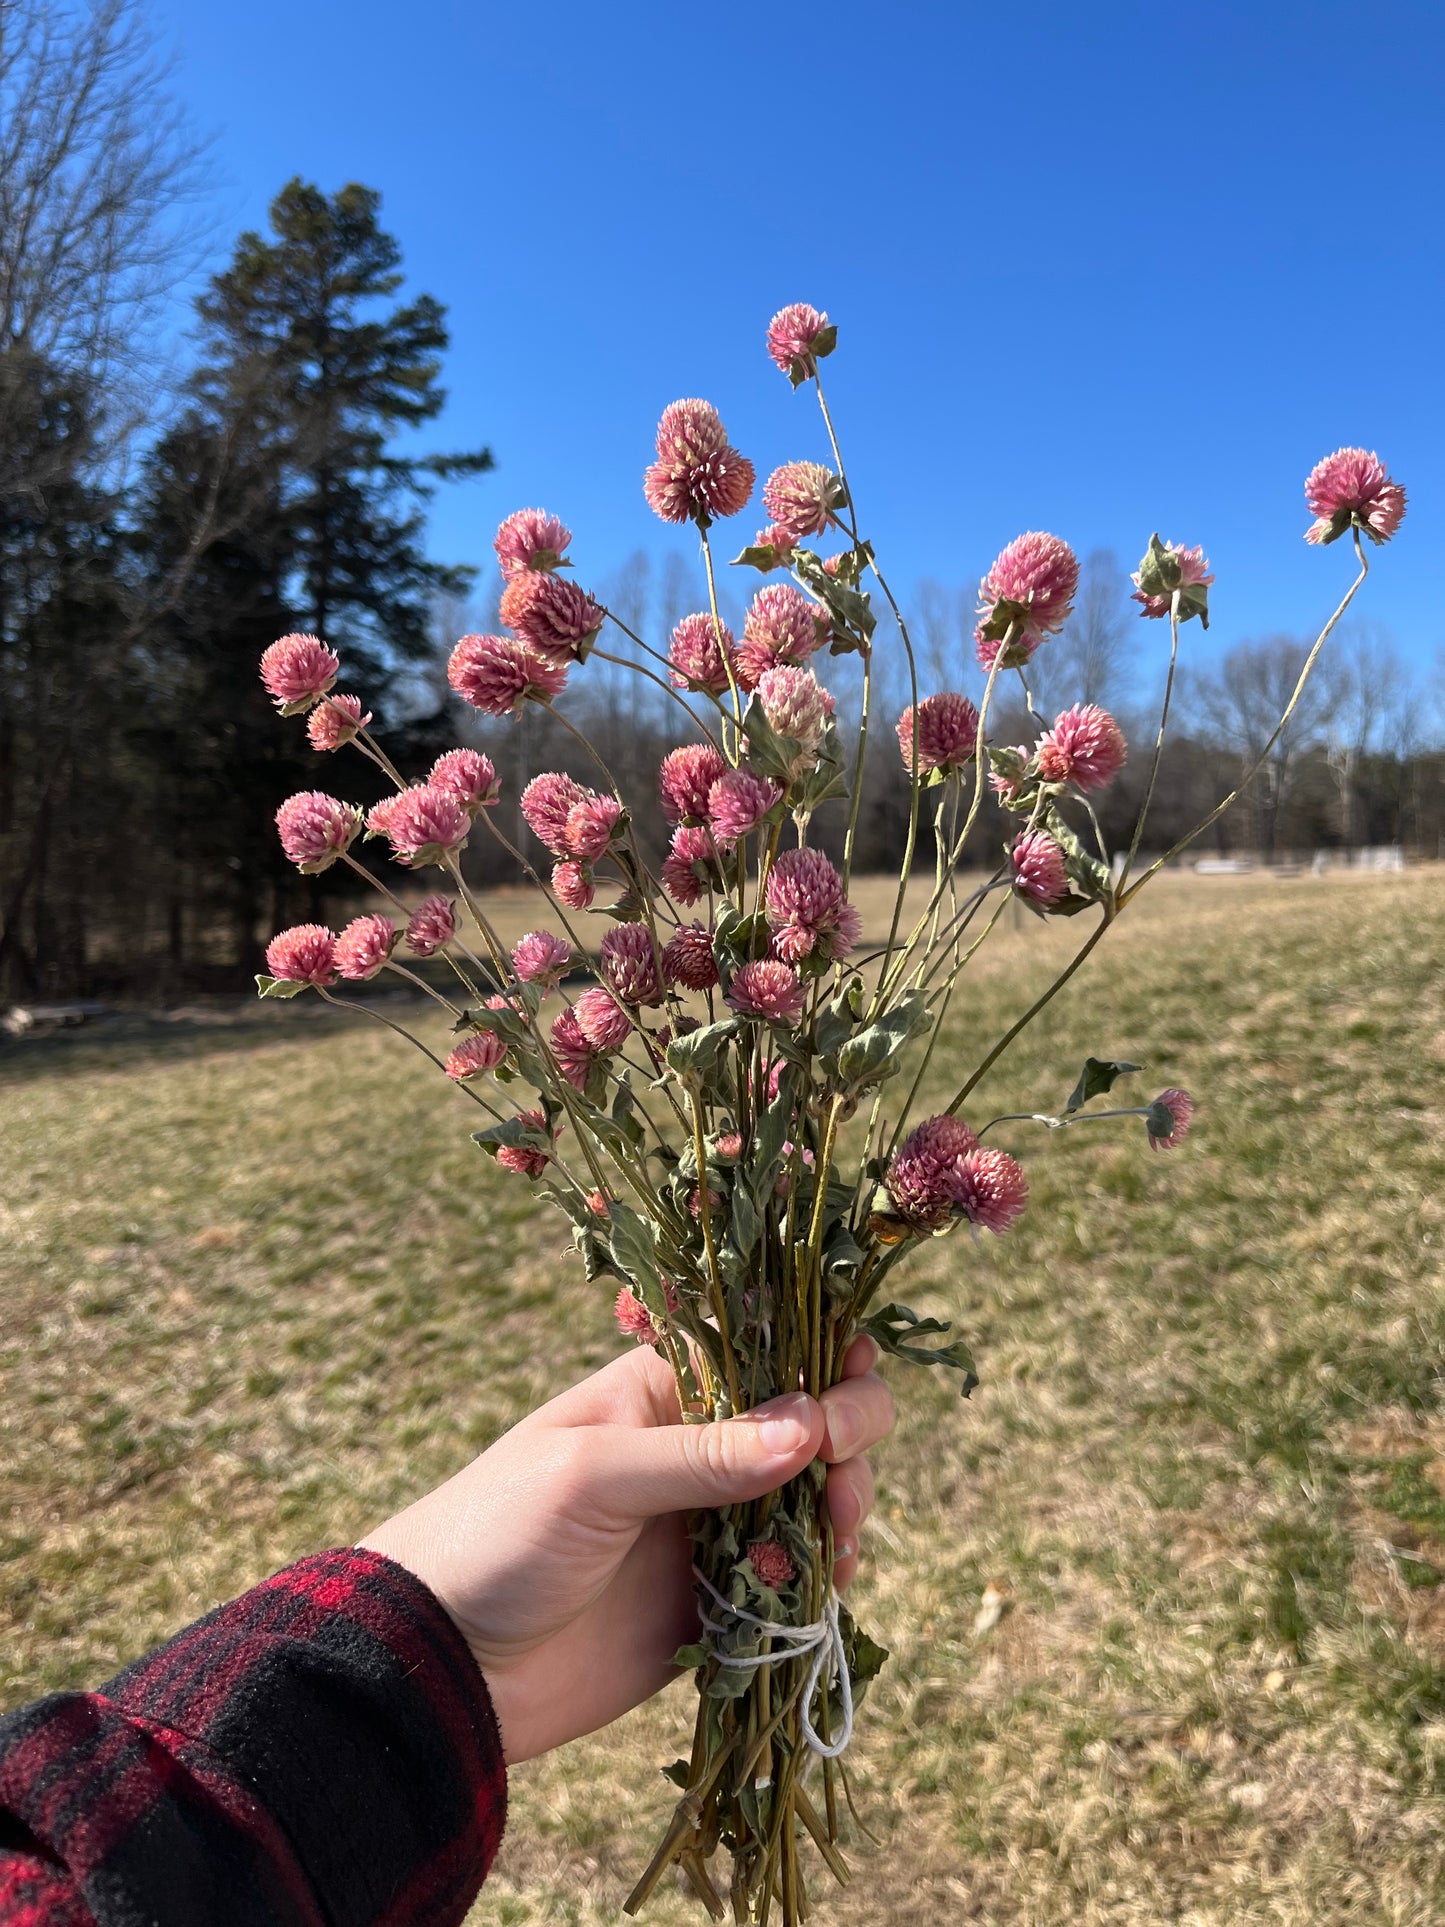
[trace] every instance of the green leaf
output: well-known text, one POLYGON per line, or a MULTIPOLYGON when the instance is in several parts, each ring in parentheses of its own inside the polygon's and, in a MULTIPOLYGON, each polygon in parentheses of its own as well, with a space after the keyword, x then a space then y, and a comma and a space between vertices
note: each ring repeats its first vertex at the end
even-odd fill
POLYGON ((837 625, 865 645, 877 629, 869 595, 827 571, 819 557, 810 551, 799 551, 794 560, 794 571, 824 604, 837 625))
POLYGON ((848 1090, 855 1091, 894 1074, 899 1067, 900 1055, 909 1038, 927 1027, 931 1019, 922 993, 912 991, 874 1023, 848 1039, 836 1053, 836 1069, 839 1080, 848 1090))
POLYGON ((961 1395, 966 1397, 979 1382, 970 1350, 960 1340, 946 1346, 928 1346, 917 1341, 930 1336, 945 1337, 953 1328, 950 1322, 930 1318, 922 1318, 909 1307, 891 1303, 874 1312, 861 1327, 887 1352, 901 1359, 926 1366, 944 1366, 962 1373, 961 1395))
POLYGON ((683 1076, 706 1078, 715 1071, 720 1054, 742 1026, 736 1017, 728 1017, 677 1037, 667 1046, 666 1059, 669 1068, 683 1076))
POLYGON ((1086 1061, 1061 1115, 1069 1116, 1079 1110, 1094 1097, 1108 1093, 1119 1076, 1138 1072, 1142 1067, 1135 1063, 1119 1060, 1107 1060, 1090 1056, 1086 1061))
POLYGON ((755 544, 745 547, 732 561, 731 566, 750 566, 763 573, 769 573, 776 569, 789 566, 785 559, 772 544, 755 544))
POLYGON ((288 999, 296 996, 309 986, 304 982, 293 980, 277 979, 263 973, 258 973, 255 978, 259 997, 263 998, 270 997, 288 999))
MULTIPOLYGON (((1051 806, 1046 813, 1046 828, 1064 850, 1066 872, 1076 891, 1088 901, 1105 901, 1112 895, 1112 882, 1108 868, 1101 859, 1086 850, 1077 834, 1057 809, 1051 806)), ((1054 910, 1061 906, 1049 906, 1054 910)))
POLYGON ((803 745, 796 740, 775 731, 764 713, 760 700, 754 695, 749 702, 742 721, 742 728, 750 746, 750 761, 756 769, 777 779, 786 787, 791 783, 794 769, 804 758, 803 745))
POLYGON ((814 339, 811 352, 815 360, 824 358, 833 352, 837 344, 838 329, 836 324, 829 324, 820 330, 814 339))
POLYGON ((865 989, 862 978, 854 976, 846 981, 838 992, 819 1012, 814 1029, 815 1048, 823 1061, 835 1060, 837 1051, 852 1034, 863 1012, 865 989))
POLYGON ((613 1199, 608 1206, 611 1225, 610 1244, 614 1261, 623 1274, 650 1293, 655 1306, 663 1303, 662 1280, 656 1260, 653 1237, 650 1225, 627 1205, 613 1199))
MULTIPOLYGON (((676 1667, 693 1670, 706 1665, 710 1657, 709 1647, 701 1643, 680 1645, 669 1662, 676 1667)), ((686 1787, 687 1781, 687 1762, 678 1761, 673 1769, 663 1768, 664 1774, 680 1786, 686 1787), (677 1776, 681 1768, 681 1777, 677 1776)))
POLYGON ((755 1205, 761 1211, 771 1198, 782 1159, 782 1148, 791 1126, 793 1109, 792 1078, 786 1069, 780 1077, 778 1095, 759 1120, 754 1133, 745 1175, 755 1205))
POLYGON ((861 1700, 864 1690, 879 1673, 890 1656, 889 1652, 860 1627, 845 1605, 840 1610, 839 1619, 855 1700, 861 1700))

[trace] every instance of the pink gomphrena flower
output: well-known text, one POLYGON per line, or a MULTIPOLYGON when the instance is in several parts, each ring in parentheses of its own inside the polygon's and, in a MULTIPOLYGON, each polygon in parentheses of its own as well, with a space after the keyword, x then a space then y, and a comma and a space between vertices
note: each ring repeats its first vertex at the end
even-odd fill
POLYGON ((586 654, 586 646, 601 626, 604 613, 577 585, 559 576, 543 572, 527 572, 511 576, 500 600, 501 620, 546 660, 563 662, 586 654))
POLYGON ((368 836, 385 836, 391 817, 405 792, 399 792, 383 798, 369 809, 365 819, 368 836))
POLYGON ((790 565, 798 545, 797 539, 791 531, 777 524, 771 524, 756 533, 752 547, 772 551, 772 561, 764 566, 764 572, 774 567, 785 567, 790 565))
POLYGON ((963 1157, 956 1168, 954 1195, 956 1204, 972 1224, 1001 1235, 1021 1217, 1027 1205, 1028 1187, 1023 1170, 1011 1156, 999 1149, 977 1148, 963 1157))
POLYGON ((673 630, 669 651, 669 679, 675 687, 701 693, 721 694, 729 688, 728 667, 734 658, 735 640, 728 627, 715 621, 709 612, 686 616, 673 630))
POLYGON ((587 1197, 588 1207, 593 1216, 606 1221, 610 1216, 609 1201, 601 1190, 594 1189, 587 1197))
POLYGON ((789 1552, 778 1540, 770 1538, 751 1542, 747 1549, 747 1558, 759 1583, 777 1592, 792 1582, 796 1575, 796 1566, 789 1552))
POLYGON ((388 960, 399 934, 391 919, 381 914, 360 916, 345 926, 336 940, 335 962, 341 978, 361 982, 374 977, 388 960))
POLYGON ((573 856, 588 862, 595 862, 611 847, 623 815, 622 805, 615 796, 589 795, 568 812, 565 828, 567 848, 573 856))
POLYGON ((360 699, 349 693, 324 697, 312 711, 307 720, 307 736, 311 747, 318 752, 333 752, 353 741, 359 731, 373 720, 371 712, 363 712, 360 699))
POLYGON ((457 1082, 463 1082, 494 1070, 503 1060, 506 1054, 506 1047, 501 1037, 492 1030, 473 1032, 453 1049, 445 1061, 444 1068, 447 1076, 457 1082))
POLYGON ((726 1002, 737 1015, 788 1028, 796 1026, 803 1014, 806 1001, 804 990, 796 972, 785 963, 770 958, 744 963, 733 976, 726 994, 726 1002))
POLYGON ((545 772, 532 779, 523 791, 520 800, 522 813, 532 831, 550 852, 559 857, 570 854, 567 832, 569 815, 575 806, 588 800, 592 792, 563 772, 545 772))
POLYGON ((1051 729, 1039 740, 1036 750, 1037 773, 1047 783, 1072 782, 1085 791, 1103 788, 1118 774, 1127 757, 1127 743, 1115 718, 1096 704, 1076 705, 1059 715, 1051 729))
POLYGON ((605 934, 599 947, 600 974, 607 986, 622 1003, 631 1007, 661 1004, 663 989, 658 950, 649 927, 643 922, 623 922, 616 925, 605 934))
POLYGON ((781 665, 763 672, 757 683, 757 695, 767 720, 777 733, 797 741, 808 756, 815 754, 824 732, 825 725, 837 706, 832 695, 820 685, 811 671, 790 665, 781 665))
POLYGON ((717 842, 735 842, 752 833, 783 796, 781 787, 771 779, 761 777, 746 769, 727 770, 710 786, 707 799, 708 826, 717 842))
POLYGON ((551 875, 552 892, 563 906, 574 911, 588 910, 595 900, 596 890, 590 866, 570 858, 564 858, 554 864, 551 875))
POLYGON ((921 1229, 937 1229, 948 1222, 954 1211, 957 1173, 961 1161, 978 1147, 978 1137, 964 1121, 947 1113, 925 1120, 908 1135, 888 1167, 884 1183, 895 1210, 907 1223, 921 1229))
POLYGON ((825 465, 809 461, 795 461, 775 468, 764 487, 763 503, 776 528, 792 539, 793 545, 808 535, 823 534, 836 520, 835 511, 845 500, 841 482, 825 465))
MULTIPOLYGON (((707 1192, 707 1201, 709 1216, 715 1222, 724 1209, 726 1201, 722 1193, 710 1186, 707 1192)), ((688 1198, 688 1207, 691 1217, 696 1221, 700 1221, 702 1216, 702 1193, 700 1187, 693 1187, 688 1198)))
MULTIPOLYGON (((548 1152, 531 1146, 514 1146, 502 1145, 497 1148, 496 1161, 504 1169, 532 1178, 541 1176, 549 1160, 548 1152)), ((534 1108, 518 1113, 517 1121, 532 1130, 545 1133, 548 1129, 543 1111, 534 1108)))
POLYGON ((707 819, 709 793, 712 786, 727 770, 726 760, 712 744, 691 744, 672 750, 663 759, 658 772, 659 799, 664 817, 672 825, 703 822, 707 819))
POLYGON ((1316 519, 1304 537, 1311 544, 1328 544, 1344 533, 1352 524, 1380 545, 1397 531, 1406 511, 1406 490, 1392 481, 1376 453, 1356 447, 1340 449, 1314 466, 1305 483, 1307 505, 1316 519))
POLYGON ((831 963, 849 954, 861 933, 861 918, 847 899, 841 875, 823 852, 807 848, 796 848, 779 853, 770 872, 765 895, 767 918, 772 931, 774 952, 790 964, 812 955, 831 963))
POLYGON ((317 874, 327 869, 345 852, 362 828, 361 811, 323 792, 313 791, 295 794, 279 807, 275 818, 284 854, 305 874, 317 874))
POLYGON ((539 509, 523 509, 511 513, 499 526, 493 544, 503 576, 510 577, 525 571, 552 571, 566 565, 563 559, 572 539, 572 532, 556 518, 539 509))
POLYGON ((674 831, 668 855, 661 868, 660 879, 665 890, 675 903, 689 908, 697 903, 709 888, 721 888, 722 878, 712 833, 702 825, 681 825, 674 831))
POLYGON ((457 928, 453 905, 446 896, 438 894, 427 897, 410 916, 405 933, 406 944, 415 956, 423 958, 431 957, 455 938, 457 928))
POLYGON ((700 924, 696 922, 678 928, 662 952, 663 981, 669 986, 700 992, 711 988, 719 983, 719 975, 710 932, 700 924))
MULTIPOLYGON (((1167 542, 1162 545, 1162 552, 1179 568, 1179 586, 1184 589, 1195 587, 1206 589, 1214 584, 1215 576, 1210 570, 1202 546, 1186 547, 1167 542)), ((1142 604, 1141 618, 1168 618, 1172 603, 1172 594, 1146 592, 1141 581, 1143 566, 1130 576, 1136 587, 1130 599, 1142 604)), ((1181 609, 1181 616, 1186 619, 1189 612, 1187 606, 1181 609)))
POLYGON ((574 1007, 577 1024, 589 1044, 597 1051, 614 1051, 620 1049, 632 1031, 632 1020, 610 991, 599 987, 583 992, 574 1007))
POLYGON ((1024 831, 1014 842, 1011 854, 1014 890, 1044 908, 1055 906, 1070 893, 1063 848, 1045 831, 1024 831))
POLYGON ((767 350, 776 364, 797 386, 816 372, 816 360, 832 351, 836 330, 829 327, 827 315, 806 303, 793 303, 774 314, 767 331, 767 350))
POLYGON ((334 956, 336 939, 330 929, 315 923, 287 928, 273 937, 266 949, 267 972, 277 980, 308 984, 320 988, 336 981, 334 956))
POLYGON ((468 748, 456 748, 438 757, 427 780, 430 787, 452 796, 464 805, 473 818, 481 808, 495 805, 500 795, 500 781, 491 759, 482 753, 468 748))
POLYGON ((546 930, 538 930, 525 934, 512 949, 511 956, 516 975, 522 982, 538 982, 550 987, 555 986, 566 972, 572 959, 571 947, 565 940, 546 930))
POLYGON ((732 1132, 719 1135, 713 1148, 719 1161, 729 1164, 735 1164, 740 1157, 743 1149, 743 1140, 740 1133, 732 1132))
POLYGON ((1004 804, 1011 804, 1017 800, 1023 789, 1025 771, 1030 760, 1030 751, 1026 745, 1014 745, 1011 753, 1018 758, 1019 774, 1015 776, 997 768, 992 769, 989 777, 990 787, 1004 804))
POLYGON ((473 821, 467 808, 455 796, 427 785, 418 785, 400 793, 386 818, 385 832, 397 860, 413 868, 440 863, 465 845, 473 821))
POLYGON ((563 1009, 556 1018, 550 1029, 550 1047, 558 1068, 570 1084, 579 1092, 584 1092, 599 1052, 587 1036, 572 1009, 563 1009))
POLYGON ((663 412, 656 435, 657 460, 645 471, 644 492, 649 505, 664 521, 680 523, 692 520, 705 528, 713 520, 738 514, 751 496, 755 479, 754 464, 727 443, 726 431, 716 409, 704 400, 684 399, 669 405, 663 412))
POLYGON ((629 1288, 624 1286, 618 1292, 614 1307, 617 1323, 623 1335, 634 1338, 638 1344, 658 1345, 661 1336, 647 1307, 629 1288))
POLYGON ((1045 637, 1060 630, 1069 615, 1079 579, 1079 564, 1069 545, 1051 534, 1029 531, 1006 545, 981 583, 975 639, 978 661, 989 670, 999 655, 1005 635, 1012 631, 1001 669, 1026 662, 1045 637))
POLYGON ((1155 1151, 1175 1148, 1188 1133, 1194 1116, 1195 1104, 1189 1093, 1175 1086, 1162 1092, 1152 1103, 1146 1125, 1150 1145, 1155 1151), (1166 1114, 1172 1127, 1166 1131, 1159 1127, 1165 1122, 1161 1113, 1166 1114))
POLYGON ((743 640, 737 649, 736 676, 742 688, 751 691, 765 672, 781 664, 804 664, 828 638, 828 619, 821 607, 790 584, 767 585, 757 593, 746 615, 743 640))
MULTIPOLYGON (((979 716, 976 706, 968 699, 951 691, 926 697, 917 707, 918 771, 923 772, 958 770, 973 760, 976 751, 979 716)), ((914 710, 911 705, 898 720, 896 732, 905 769, 913 773, 914 731, 914 710)))
POLYGON ((550 704, 566 687, 568 662, 553 660, 518 637, 468 634, 457 642, 448 661, 448 678, 451 688, 464 700, 485 713, 497 717, 515 714, 526 699, 550 704))
POLYGON ((272 644, 263 652, 260 662, 260 677, 281 714, 290 715, 307 709, 333 686, 340 669, 340 657, 316 637, 306 634, 287 634, 272 644))

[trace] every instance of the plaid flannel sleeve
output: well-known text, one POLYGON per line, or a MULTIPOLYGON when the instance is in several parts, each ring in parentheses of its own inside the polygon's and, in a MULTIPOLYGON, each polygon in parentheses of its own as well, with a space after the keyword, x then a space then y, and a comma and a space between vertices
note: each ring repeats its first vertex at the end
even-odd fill
POLYGON ((306 1558, 209 1615, 93 1693, 56 1694, 0 1719, 0 1927, 445 1927, 462 1922, 496 1853, 505 1821, 506 1785, 500 1737, 483 1679, 457 1628, 430 1592, 409 1572, 377 1554, 348 1548, 306 1558))

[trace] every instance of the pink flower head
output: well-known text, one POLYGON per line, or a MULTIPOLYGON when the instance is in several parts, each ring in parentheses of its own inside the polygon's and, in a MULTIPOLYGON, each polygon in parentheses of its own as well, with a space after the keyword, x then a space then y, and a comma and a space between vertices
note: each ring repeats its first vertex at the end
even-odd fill
POLYGON ((822 608, 789 583, 765 586, 755 597, 746 616, 743 640, 737 652, 737 678, 742 688, 753 690, 765 672, 779 665, 805 663, 827 638, 828 620, 822 608))
POLYGON ((910 1133, 889 1165, 884 1183, 897 1214, 918 1229, 938 1229, 949 1221, 955 1209, 958 1173, 962 1160, 977 1149, 978 1138, 971 1128, 961 1119, 945 1114, 927 1119, 910 1133))
MULTIPOLYGON (((1180 589, 1207 589, 1215 580, 1201 546, 1189 548, 1167 542, 1162 545, 1162 554, 1171 569, 1178 566, 1180 589)), ((1141 569, 1132 573, 1135 590, 1131 598, 1142 605, 1141 618, 1168 618, 1172 604, 1172 593, 1145 591, 1142 580, 1145 568, 1141 564, 1141 569)), ((1181 599, 1181 618, 1185 620, 1191 611, 1187 599, 1181 599)), ((1151 543, 1151 555, 1144 559, 1148 565, 1156 551, 1151 543)))
POLYGON ((791 531, 776 524, 771 524, 756 533, 752 547, 773 551, 773 561, 763 567, 765 572, 773 567, 790 565, 798 545, 797 539, 791 531))
POLYGON ((656 437, 657 459, 646 471, 643 489, 649 504, 664 521, 680 523, 692 520, 704 528, 713 520, 739 514, 751 495, 755 479, 754 464, 727 443, 726 432, 716 409, 704 400, 686 399, 671 403, 661 417, 656 437))
POLYGON ((782 797, 782 790, 774 780, 761 777, 746 769, 726 770, 710 787, 707 798, 708 824, 717 842, 734 842, 752 833, 782 797))
POLYGON ((789 1552, 778 1540, 770 1538, 751 1542, 747 1549, 747 1558, 759 1583, 776 1592, 790 1584, 796 1576, 796 1566, 789 1552))
POLYGON ((1025 662, 1044 639, 1061 628, 1070 613, 1079 578, 1079 564, 1071 548, 1059 538, 1042 532, 1027 532, 1008 544, 996 559, 981 585, 975 636, 978 660, 985 669, 991 669, 1011 628, 1008 650, 1000 669, 1025 662))
POLYGON ((735 644, 733 635, 725 626, 715 622, 710 612, 686 616, 673 631, 669 651, 669 679, 676 688, 719 695, 729 688, 728 665, 734 656, 735 644))
MULTIPOLYGON (((540 1177, 549 1159, 547 1152, 530 1146, 516 1146, 502 1145, 497 1148, 496 1161, 503 1168, 530 1178, 540 1177)), ((539 1109, 530 1109, 518 1114, 517 1121, 533 1131, 546 1133, 547 1129, 545 1114, 539 1109)))
POLYGON ((500 717, 512 714, 528 699, 549 703, 563 691, 567 678, 567 662, 553 660, 518 637, 468 634, 459 639, 448 661, 448 680, 453 690, 464 700, 489 715, 500 717))
POLYGON ((1030 760, 1030 753, 1026 745, 1014 745, 1009 753, 1017 759, 1019 773, 1014 775, 997 768, 992 769, 989 780, 992 789, 1005 805, 1015 803, 1022 792, 1024 781, 1024 772, 1030 760))
POLYGON ((583 992, 575 1005, 576 1022, 587 1041, 596 1051, 616 1051, 625 1043, 633 1027, 631 1019, 610 991, 599 987, 583 992))
POLYGON ((565 829, 567 848, 572 855, 588 862, 594 862, 611 847, 623 815, 622 806, 615 797, 589 794, 573 806, 567 815, 565 829))
POLYGON ((506 1054, 506 1047, 501 1037, 495 1032, 488 1030, 472 1033, 453 1049, 445 1061, 444 1068, 447 1076, 459 1083, 491 1071, 501 1064, 506 1054))
POLYGON ((660 1004, 663 992, 658 953, 650 928, 643 922, 622 922, 611 928, 601 940, 599 958, 601 975, 606 985, 624 1005, 635 1006, 660 1004))
POLYGON ((520 801, 522 813, 532 831, 550 852, 557 856, 571 854, 567 835, 568 819, 574 807, 589 800, 593 793, 563 772, 546 772, 532 779, 523 791, 520 801))
POLYGON ((452 941, 456 933, 456 922, 452 903, 446 896, 438 894, 427 897, 412 914, 406 928, 405 941, 414 955, 425 958, 433 955, 452 941))
POLYGON ((263 653, 260 663, 260 677, 282 715, 290 715, 306 709, 333 686, 340 669, 340 658, 314 635, 288 634, 272 644, 263 653))
POLYGON ((1393 536, 1406 514, 1406 489, 1392 481, 1375 453, 1359 448, 1341 448, 1317 464, 1305 482, 1306 503, 1316 519, 1304 538, 1315 545, 1332 542, 1353 524, 1379 545, 1393 536))
POLYGON ((694 991, 704 991, 716 985, 720 980, 710 932, 698 922, 680 927, 669 941, 662 953, 663 977, 667 985, 694 991))
POLYGON ((784 307, 772 319, 767 330, 767 349, 776 365, 793 379, 795 386, 816 371, 816 356, 830 352, 832 343, 827 315, 808 304, 796 303, 784 307), (826 333, 829 337, 825 344, 819 341, 826 333))
POLYGON ((814 756, 821 741, 826 723, 836 708, 834 698, 817 681, 811 671, 789 665, 781 665, 763 672, 758 681, 757 694, 765 716, 775 732, 798 742, 806 758, 814 756))
POLYGON ((590 865, 568 858, 554 864, 551 876, 551 885, 553 893, 564 907, 577 911, 589 909, 595 899, 596 892, 590 865))
POLYGON ((777 528, 796 542, 809 535, 822 534, 836 520, 835 511, 845 500, 839 479, 824 465, 807 460, 783 464, 773 471, 763 489, 764 508, 777 528))
POLYGON ((335 943, 335 964, 342 978, 355 981, 367 980, 375 976, 387 961, 397 940, 398 932, 391 920, 382 914, 360 916, 344 927, 335 943))
POLYGON ((503 592, 499 608, 502 621, 546 660, 562 662, 585 653, 585 645, 601 626, 604 612, 579 588, 567 579, 547 572, 528 572, 512 575, 503 592))
POLYGON ((508 516, 499 527, 493 544, 503 575, 508 577, 527 571, 551 571, 563 565, 563 558, 573 535, 557 518, 539 509, 522 509, 508 516))
POLYGON ((372 721, 372 712, 363 712, 360 699, 353 695, 344 694, 324 697, 312 711, 307 720, 307 736, 312 748, 319 752, 333 752, 351 742, 362 728, 372 721))
POLYGON ((572 952, 569 944, 549 931, 539 930, 524 935, 512 949, 512 961, 518 977, 522 982, 539 982, 551 987, 561 980, 571 962, 572 952))
POLYGON ((298 982, 320 987, 331 984, 337 978, 334 964, 335 938, 329 929, 322 925, 309 924, 287 928, 276 935, 266 947, 267 972, 276 980, 298 982))
POLYGON ((473 817, 482 808, 494 805, 500 796, 500 782, 491 759, 484 754, 468 748, 458 748, 444 753, 434 763, 428 779, 429 786, 456 798, 473 817))
POLYGON ((1037 748, 1037 772, 1046 783, 1073 781, 1082 791, 1104 788, 1118 773, 1127 758, 1127 743, 1116 719, 1096 704, 1076 705, 1058 716, 1051 730, 1040 739, 1037 748))
POLYGON ((624 1336, 632 1337, 640 1344, 659 1344, 661 1336, 647 1307, 629 1288, 624 1286, 617 1294, 614 1307, 617 1323, 624 1336))
POLYGON ((806 1000, 802 985, 795 971, 785 963, 770 958, 746 963, 734 974, 726 995, 726 1003, 740 1016, 790 1028, 796 1026, 803 1014, 806 1000))
POLYGON ((1000 1236, 1022 1216, 1027 1203, 1028 1185, 1022 1169, 1012 1157, 1000 1150, 979 1147, 967 1154, 958 1165, 955 1180, 955 1201, 969 1221, 1000 1236))
POLYGON ((665 756, 659 768, 658 782, 661 807, 666 820, 674 826, 682 822, 699 823, 707 818, 709 793, 712 786, 727 770, 727 764, 717 749, 710 744, 693 744, 674 749, 665 756))
POLYGON ((766 885, 766 908, 776 954, 794 964, 809 955, 832 962, 850 953, 862 930, 858 912, 847 900, 842 877, 825 854, 815 849, 799 848, 783 851, 775 860, 766 885))
POLYGON ((715 1142, 714 1149, 719 1160, 728 1164, 735 1164, 740 1157, 743 1149, 743 1140, 741 1134, 733 1131, 719 1136, 715 1142))
POLYGON ((385 836, 388 832, 388 825, 392 815, 400 803, 402 792, 386 796, 370 808, 366 816, 366 828, 369 836, 385 836))
MULTIPOLYGON (((924 698, 917 708, 918 771, 923 772, 956 770, 971 761, 976 751, 979 716, 976 706, 968 699, 951 691, 924 698)), ((914 711, 911 705, 898 720, 896 732, 905 769, 913 772, 914 730, 914 711)))
POLYGON ((580 1092, 584 1092, 598 1052, 583 1030, 574 1011, 569 1008, 560 1012, 550 1028, 550 1048, 559 1069, 573 1087, 580 1092))
POLYGON ((427 785, 418 785, 400 793, 386 816, 385 832, 397 860, 415 868, 438 863, 465 845, 473 821, 467 807, 451 794, 427 785))
POLYGON ((1165 1150, 1175 1148, 1187 1134, 1191 1125, 1195 1108, 1194 1102, 1189 1093, 1175 1086, 1162 1092, 1152 1103, 1146 1125, 1150 1145, 1153 1150, 1165 1150))
POLYGON ((323 792, 313 791, 295 794, 280 806, 275 818, 284 854, 305 874, 317 874, 331 866, 360 832, 362 819, 360 811, 323 792))
POLYGON ((709 829, 699 825, 681 825, 674 831, 669 853, 662 866, 661 881, 665 890, 675 903, 689 908, 699 901, 708 888, 721 888, 722 880, 715 843, 709 829))
POLYGON ((1013 886, 1017 893, 1046 908, 1056 905, 1070 893, 1063 848, 1046 832, 1036 830, 1023 832, 1015 841, 1011 854, 1013 886))

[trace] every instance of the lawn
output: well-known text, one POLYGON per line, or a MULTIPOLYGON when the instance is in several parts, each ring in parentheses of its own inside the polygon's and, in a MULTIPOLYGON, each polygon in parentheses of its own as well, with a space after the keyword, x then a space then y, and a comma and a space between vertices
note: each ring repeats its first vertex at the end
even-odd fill
MULTIPOLYGON (((975 1095, 971 1118, 1060 1103, 1087 1053, 1141 1058, 1140 1100, 1174 1082, 1197 1094, 1197 1128, 1175 1154, 1151 1155, 1141 1128, 1002 1133, 1030 1170, 1032 1208, 1008 1239, 939 1243, 898 1284, 917 1306, 956 1313, 977 1352, 982 1384, 965 1405, 930 1375, 893 1367, 901 1424, 876 1459, 881 1495, 855 1605, 893 1653, 851 1755, 876 1845, 854 1841, 855 1885, 826 1908, 840 1924, 972 1919, 1003 1927, 1378 1923, 1422 1927, 1445 1915, 1445 1421, 1441 1407, 1445 1215, 1445 874, 1393 878, 1162 880, 975 1095)), ((6 1047, 0 1067, 0 1705, 88 1681, 302 1551, 348 1540, 483 1446, 528 1407, 617 1351, 607 1299, 561 1256, 563 1230, 468 1143, 472 1108, 394 1037, 301 1001, 218 1020, 6 1047)), ((514 1774, 509 1838, 474 1919, 499 1924, 612 1921, 672 1802, 656 1768, 681 1750, 689 1700, 681 1686, 616 1728, 514 1774)), ((1080 931, 1007 918, 935 1055, 932 1095, 946 1095, 1080 931)), ((698 1911, 668 1890, 650 1918, 679 1923, 698 1911)))

